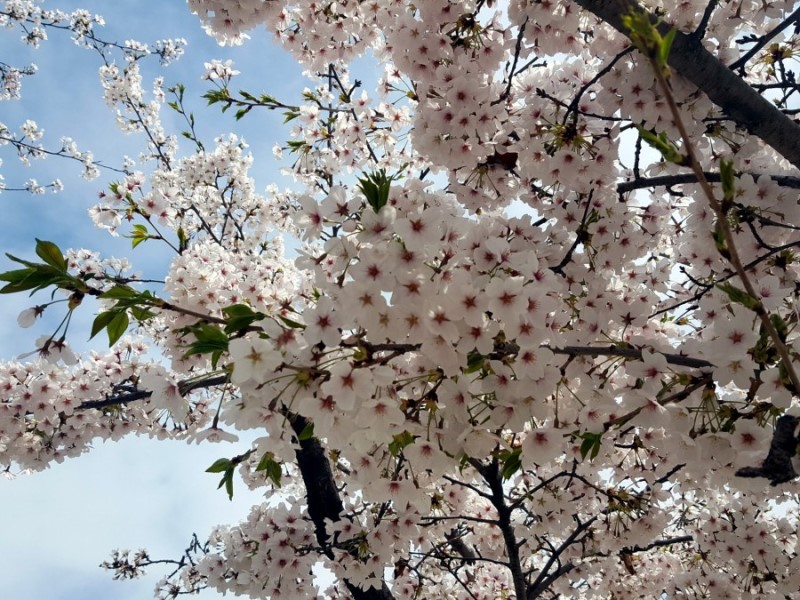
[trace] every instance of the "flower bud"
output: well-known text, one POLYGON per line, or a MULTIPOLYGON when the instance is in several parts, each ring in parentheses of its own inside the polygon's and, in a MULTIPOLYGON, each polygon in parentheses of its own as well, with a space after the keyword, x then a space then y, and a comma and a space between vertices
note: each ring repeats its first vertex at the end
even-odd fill
POLYGON ((38 309, 40 307, 32 307, 22 311, 18 316, 17 321, 19 326, 23 328, 27 328, 32 326, 35 323, 36 319, 43 311, 38 309))

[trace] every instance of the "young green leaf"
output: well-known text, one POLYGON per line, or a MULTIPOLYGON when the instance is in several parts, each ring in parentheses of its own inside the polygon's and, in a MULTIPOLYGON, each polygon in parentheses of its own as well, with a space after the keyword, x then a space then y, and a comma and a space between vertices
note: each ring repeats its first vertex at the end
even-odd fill
POLYGON ((720 160, 720 175, 724 199, 728 202, 732 202, 735 196, 735 173, 733 163, 731 160, 720 160))
POLYGON ((516 472, 520 470, 522 466, 521 457, 521 448, 517 448, 511 451, 505 449, 499 457, 503 465, 501 473, 504 480, 510 479, 516 472))
POLYGON ((602 433, 594 433, 586 432, 580 436, 583 440, 580 447, 581 458, 585 460, 588 456, 590 461, 598 456, 602 440, 602 433))
POLYGON ((677 148, 669 139, 666 132, 662 132, 658 135, 651 131, 640 126, 637 126, 641 138, 652 147, 661 153, 662 157, 667 161, 679 165, 685 165, 688 159, 677 148))
POLYGON ((291 328, 300 328, 304 329, 305 325, 282 316, 278 314, 278 318, 287 326, 291 328))
POLYGON ((51 242, 36 239, 36 245, 35 250, 37 255, 45 261, 45 263, 62 272, 66 272, 68 267, 66 259, 57 245, 51 242))
POLYGON ((309 440, 314 437, 314 426, 313 422, 308 422, 301 432, 299 433, 298 438, 299 441, 305 441, 309 440))
POLYGON ((102 299, 126 299, 138 296, 138 292, 129 286, 123 285, 117 285, 98 296, 102 299))
POLYGON ((677 33, 677 29, 673 28, 664 36, 659 40, 656 59, 659 66, 663 69, 667 68, 669 54, 673 43, 677 33))
POLYGON ((114 317, 109 322, 106 327, 107 329, 109 340, 109 346, 113 346, 122 336, 126 331, 129 324, 129 320, 126 312, 123 310, 115 313, 114 317))
POLYGON ((93 338, 109 324, 117 314, 116 312, 111 310, 99 313, 93 321, 89 340, 93 338))
POLYGON ((387 204, 392 182, 398 177, 387 175, 384 168, 372 173, 368 173, 363 177, 358 179, 360 190, 376 214, 387 204))
POLYGON ((221 309, 226 317, 226 324, 224 330, 228 335, 233 334, 244 330, 256 321, 262 320, 266 316, 262 313, 253 311, 250 307, 244 304, 237 304, 221 309))
POLYGON ((266 452, 256 467, 256 471, 260 472, 264 472, 266 478, 272 481, 276 488, 281 486, 282 469, 281 464, 274 459, 274 455, 270 452, 266 452))
POLYGON ((207 468, 205 472, 210 473, 221 473, 232 468, 233 465, 230 459, 224 458, 220 458, 214 462, 211 466, 207 468))
POLYGON ((760 303, 758 299, 755 298, 745 291, 740 289, 729 283, 722 283, 717 285, 717 288, 726 293, 730 300, 734 302, 742 305, 751 310, 756 310, 760 303))
POLYGON ((415 439, 414 435, 406 431, 393 436, 393 441, 389 443, 388 449, 393 456, 397 456, 402 449, 413 443, 415 439))

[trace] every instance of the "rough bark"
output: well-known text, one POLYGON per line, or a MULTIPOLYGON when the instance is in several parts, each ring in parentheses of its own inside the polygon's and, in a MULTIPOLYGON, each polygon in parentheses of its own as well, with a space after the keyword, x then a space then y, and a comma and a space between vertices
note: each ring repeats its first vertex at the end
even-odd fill
MULTIPOLYGON (((309 514, 315 526, 317 541, 324 548, 329 540, 325 524, 327 519, 334 522, 340 521, 343 507, 335 482, 332 470, 324 448, 316 437, 300 440, 296 455, 298 464, 306 489, 306 498, 309 514)), ((374 588, 363 590, 345 579, 344 583, 355 600, 393 600, 393 596, 384 581, 380 589, 374 588)), ((310 422, 300 415, 289 415, 293 430, 299 436, 310 422)))

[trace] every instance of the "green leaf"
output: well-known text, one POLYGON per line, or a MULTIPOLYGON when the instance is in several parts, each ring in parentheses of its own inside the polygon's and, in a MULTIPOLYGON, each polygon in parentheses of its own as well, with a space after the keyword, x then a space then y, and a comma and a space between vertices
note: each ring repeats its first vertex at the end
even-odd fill
POLYGON ((641 126, 637 125, 637 129, 642 139, 661 154, 664 159, 669 162, 680 165, 685 165, 688 159, 677 148, 669 139, 666 132, 662 132, 658 135, 651 131, 641 126))
MULTIPOLYGON (((218 484, 217 488, 218 490, 224 486, 230 501, 233 497, 233 483, 234 467, 232 463, 226 468, 219 471, 206 471, 209 472, 222 472, 223 475, 218 484)), ((219 459, 223 461, 228 459, 219 459)), ((220 461, 217 461, 216 465, 220 461)))
POLYGON ((677 30, 673 28, 660 40, 658 45, 657 60, 658 65, 663 68, 667 66, 668 57, 673 43, 676 36, 677 30))
POLYGON ((137 291, 130 287, 125 285, 117 285, 101 294, 98 298, 105 299, 125 299, 135 297, 139 295, 137 291))
POLYGON ((228 345, 226 340, 225 343, 213 340, 205 340, 201 341, 195 341, 189 345, 189 349, 184 356, 189 356, 199 354, 213 353, 214 352, 227 350, 228 345))
POLYGON ((132 226, 132 231, 130 235, 125 237, 132 239, 132 247, 135 248, 140 244, 145 241, 149 239, 153 239, 159 236, 151 236, 146 226, 142 224, 136 224, 132 226))
POLYGON ((230 459, 224 458, 220 458, 214 462, 211 466, 207 468, 205 472, 210 473, 221 473, 233 468, 233 464, 230 459))
POLYGON ((266 316, 262 313, 254 311, 248 306, 244 304, 237 304, 221 309, 226 317, 226 324, 224 330, 227 334, 233 334, 244 330, 253 323, 262 319, 266 316))
POLYGON ((129 323, 128 317, 125 311, 123 310, 115 313, 115 316, 111 319, 107 325, 107 329, 109 340, 109 346, 113 346, 127 330, 129 323))
POLYGON ((221 345, 221 348, 226 349, 228 342, 228 336, 219 328, 206 323, 198 323, 190 328, 190 330, 200 342, 216 343, 221 345))
POLYGON ((201 96, 207 100, 209 106, 219 102, 224 102, 229 100, 229 95, 226 89, 220 90, 210 90, 201 96))
POLYGON ((188 247, 188 243, 189 239, 185 231, 182 227, 179 227, 177 231, 178 240, 179 244, 179 249, 182 251, 188 247))
POLYGON ((4 294, 13 293, 30 290, 36 291, 72 279, 70 276, 48 265, 35 265, 31 268, 14 270, 0 274, 0 280, 9 281, 9 283, 0 289, 0 293, 4 294))
POLYGON ((35 269, 29 268, 23 269, 17 269, 1 273, 0 274, 0 281, 4 281, 14 283, 19 283, 25 280, 30 275, 35 272, 35 269))
POLYGON ((308 422, 301 432, 299 433, 298 438, 299 441, 306 441, 312 439, 314 436, 314 426, 313 422, 308 422))
POLYGON ((467 374, 471 374, 479 371, 483 368, 486 363, 486 357, 477 351, 469 352, 468 358, 467 367, 464 373, 467 374))
POLYGON ((500 459, 503 463, 503 467, 501 472, 504 480, 510 479, 516 472, 520 470, 522 466, 521 459, 521 448, 517 448, 512 451, 505 450, 500 453, 500 459))
POLYGON ((137 321, 141 322, 146 321, 156 316, 156 313, 145 308, 137 306, 132 306, 130 309, 131 314, 137 321))
POLYGON ((256 314, 248 305, 240 303, 232 305, 223 308, 222 311, 228 318, 248 316, 256 314))
POLYGON ((717 285, 717 288, 726 293, 730 300, 734 302, 742 305, 751 310, 756 310, 760 304, 759 300, 755 298, 745 291, 740 289, 729 283, 722 283, 717 285))
POLYGON ((415 439, 414 435, 406 431, 393 436, 393 440, 388 447, 390 452, 393 456, 397 456, 404 448, 413 443, 415 439))
POLYGON ((363 193, 368 203, 373 209, 377 213, 387 204, 392 182, 398 177, 387 175, 385 169, 381 169, 375 172, 368 173, 363 177, 358 179, 360 191, 363 193))
POLYGON ((42 266, 40 263, 36 263, 19 258, 9 253, 6 253, 6 256, 11 260, 18 263, 30 268, 37 269, 42 266))
POLYGON ((286 325, 291 328, 300 328, 304 329, 305 325, 282 316, 278 314, 278 318, 286 325))
POLYGON ((729 202, 733 201, 735 194, 735 173, 733 165, 733 161, 724 159, 720 161, 720 175, 724 199, 729 202))
POLYGON ((228 335, 220 329, 206 323, 199 323, 186 329, 195 336, 196 340, 188 345, 188 349, 184 355, 186 357, 198 354, 211 354, 211 359, 212 367, 215 368, 222 353, 228 351, 229 340, 228 335))
POLYGON ((223 481, 225 485, 225 488, 230 501, 233 497, 233 470, 229 470, 231 471, 227 471, 223 477, 223 481))
POLYGON ((36 239, 36 246, 35 250, 37 255, 45 261, 45 263, 62 272, 66 272, 68 267, 66 259, 57 245, 51 242, 36 239))
POLYGON ((259 462, 256 468, 256 471, 261 472, 263 471, 267 479, 271 480, 276 487, 281 487, 282 468, 280 463, 274 460, 274 454, 270 452, 266 452, 259 462))
POLYGON ((785 343, 788 333, 788 326, 786 322, 780 314, 775 313, 770 315, 770 319, 781 341, 785 343))
POLYGON ((94 338, 98 333, 108 326, 111 321, 116 315, 117 313, 113 311, 106 311, 99 313, 93 322, 91 330, 90 339, 94 338))
POLYGON ((580 447, 581 458, 585 460, 588 456, 590 461, 598 456, 602 440, 602 433, 595 433, 585 432, 580 436, 583 440, 580 447))

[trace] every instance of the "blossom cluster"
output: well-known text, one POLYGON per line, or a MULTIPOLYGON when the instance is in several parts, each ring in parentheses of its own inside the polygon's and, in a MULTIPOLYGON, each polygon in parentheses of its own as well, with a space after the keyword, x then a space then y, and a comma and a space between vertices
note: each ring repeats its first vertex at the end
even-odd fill
MULTIPOLYGON (((288 140, 275 149, 296 187, 256 192, 247 142, 231 135, 185 150, 162 118, 167 96, 160 78, 147 93, 136 57, 122 48, 123 62, 101 67, 104 96, 125 133, 143 134, 145 150, 104 193, 90 214, 100 229, 169 248, 174 254, 158 292, 145 291, 126 261, 103 260, 91 252, 36 247, 46 265, 22 263, 68 293, 69 314, 90 294, 101 301, 94 333, 106 329, 114 347, 105 355, 74 356, 62 334, 43 338, 31 361, 0 364, 0 465, 34 470, 88 450, 90 440, 136 433, 201 442, 235 439, 235 430, 257 433, 253 446, 212 466, 231 495, 235 479, 265 494, 243 523, 214 530, 200 557, 158 585, 162 598, 205 586, 252 597, 485 598, 557 595, 588 597, 796 595, 796 520, 757 508, 787 501, 800 485, 788 475, 780 487, 735 475, 763 461, 770 447, 770 422, 781 413, 798 414, 797 261, 797 166, 728 115, 678 72, 665 77, 655 58, 634 49, 628 36, 572 1, 511 1, 504 9, 482 0, 385 0, 322 2, 189 0, 205 27, 224 43, 245 43, 246 32, 264 24, 314 79, 298 103, 233 91, 234 64, 207 63, 208 102, 241 111, 282 109, 292 124, 288 140), (385 68, 374 92, 351 75, 349 63, 369 51, 385 68), (312 574, 322 567, 334 580, 323 584, 312 574), (122 336, 132 322, 138 338, 122 336)), ((737 60, 758 62, 741 76, 754 89, 774 89, 788 58, 776 29, 792 8, 786 1, 660 4, 662 23, 701 37, 726 73, 737 60), (777 46, 748 53, 758 38, 777 46)), ((105 566, 121 577, 141 574, 150 557, 122 552, 105 566)), ((32 326, 47 304, 20 314, 20 325, 32 326)), ((32 122, 21 129, 31 144, 42 134, 32 122)), ((3 274, 13 287, 30 283, 18 275, 3 274)))

